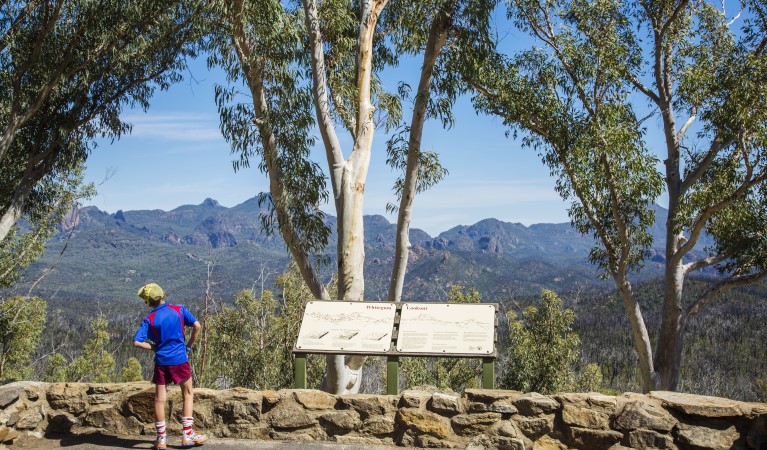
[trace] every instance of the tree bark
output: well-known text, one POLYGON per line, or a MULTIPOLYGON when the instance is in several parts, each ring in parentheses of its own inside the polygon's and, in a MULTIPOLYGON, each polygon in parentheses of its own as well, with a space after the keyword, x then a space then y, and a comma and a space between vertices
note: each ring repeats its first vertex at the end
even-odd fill
MULTIPOLYGON (((387 0, 361 2, 361 16, 357 53, 357 113, 354 145, 349 158, 344 162, 328 108, 328 88, 326 82, 323 46, 316 3, 312 0, 304 0, 305 18, 309 40, 313 78, 314 103, 321 135, 325 146, 336 205, 337 223, 338 297, 343 300, 359 301, 364 299, 364 241, 363 208, 364 189, 368 170, 375 127, 373 119, 374 108, 371 102, 371 89, 373 42, 377 19, 387 0)), ((327 373, 322 385, 323 389, 336 394, 358 393, 361 383, 361 370, 365 357, 354 356, 327 356, 327 373)))
POLYGON ((436 16, 430 30, 426 45, 410 128, 405 178, 398 213, 394 260, 388 296, 389 302, 397 302, 401 300, 403 286, 410 250, 409 229, 412 212, 412 207, 417 190, 418 175, 420 167, 421 143, 434 67, 437 59, 446 40, 451 16, 456 3, 455 1, 449 5, 449 10, 436 16))

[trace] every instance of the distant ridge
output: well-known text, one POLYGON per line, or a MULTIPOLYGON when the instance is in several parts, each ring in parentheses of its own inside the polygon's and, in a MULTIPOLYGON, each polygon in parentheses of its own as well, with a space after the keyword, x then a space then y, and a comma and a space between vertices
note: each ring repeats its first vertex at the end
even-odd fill
MULTIPOLYGON (((289 262, 289 255, 279 233, 268 235, 262 232, 257 197, 230 208, 223 206, 209 197, 198 205, 182 205, 170 211, 156 210, 118 211, 111 214, 92 206, 84 207, 61 227, 61 232, 48 243, 43 258, 27 270, 22 281, 15 288, 23 292, 45 271, 50 271, 36 287, 33 293, 47 299, 73 300, 86 298, 110 301, 133 298, 137 289, 149 280, 161 283, 173 298, 181 301, 202 298, 210 267, 214 296, 228 301, 236 291, 253 287, 263 274, 267 274, 267 287, 289 262), (73 225, 75 227, 63 257, 54 265, 73 225)), ((468 226, 456 226, 434 237, 419 229, 410 230, 411 255, 402 300, 444 301, 451 285, 457 284, 478 289, 486 301, 496 301, 514 296, 536 294, 543 288, 566 290, 579 286, 600 284, 595 267, 586 261, 594 240, 575 231, 569 223, 524 225, 488 218, 468 226)), ((366 267, 366 299, 386 299, 395 242, 396 225, 379 215, 365 216, 366 267)), ((657 225, 651 229, 656 239, 656 251, 641 273, 644 278, 660 275, 663 265, 661 233, 668 211, 656 205, 657 225)), ((332 235, 325 255, 332 260, 335 255, 335 217, 327 216, 332 235)), ((328 280, 336 264, 331 263, 321 269, 328 280)))

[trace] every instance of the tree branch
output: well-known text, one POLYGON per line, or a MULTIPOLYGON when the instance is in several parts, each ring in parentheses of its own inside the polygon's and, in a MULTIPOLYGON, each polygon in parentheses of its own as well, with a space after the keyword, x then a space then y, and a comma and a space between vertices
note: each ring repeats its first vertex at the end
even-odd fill
POLYGON ((338 201, 340 194, 343 171, 345 162, 329 109, 330 105, 326 75, 326 68, 324 58, 323 42, 316 0, 303 0, 309 47, 311 54, 312 76, 315 111, 321 136, 323 140, 330 171, 330 177, 335 199, 338 201))
POLYGON ((261 66, 253 66, 254 58, 244 29, 243 0, 234 0, 232 20, 234 29, 233 38, 233 44, 251 92, 254 109, 258 123, 259 132, 264 150, 264 157, 270 182, 270 192, 276 201, 273 202, 278 219, 280 231, 286 244, 298 266, 301 273, 308 287, 316 298, 326 300, 330 299, 329 294, 320 279, 306 251, 300 250, 299 239, 288 212, 285 208, 285 193, 280 171, 277 160, 277 140, 272 129, 267 124, 268 109, 262 71, 261 66))
POLYGON ((731 277, 720 282, 713 286, 693 303, 686 311, 686 320, 692 319, 705 309, 713 300, 715 300, 718 294, 724 291, 739 287, 755 284, 760 282, 767 278, 767 269, 751 274, 731 277))

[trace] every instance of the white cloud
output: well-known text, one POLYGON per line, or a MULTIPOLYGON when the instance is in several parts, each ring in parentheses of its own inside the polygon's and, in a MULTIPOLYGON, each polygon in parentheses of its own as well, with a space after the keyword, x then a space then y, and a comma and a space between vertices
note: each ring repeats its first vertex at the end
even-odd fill
POLYGON ((219 121, 218 116, 210 114, 180 113, 170 113, 166 114, 138 115, 126 115, 121 118, 134 126, 130 136, 137 138, 160 139, 170 141, 182 141, 186 142, 215 141, 223 142, 223 138, 219 129, 219 121))

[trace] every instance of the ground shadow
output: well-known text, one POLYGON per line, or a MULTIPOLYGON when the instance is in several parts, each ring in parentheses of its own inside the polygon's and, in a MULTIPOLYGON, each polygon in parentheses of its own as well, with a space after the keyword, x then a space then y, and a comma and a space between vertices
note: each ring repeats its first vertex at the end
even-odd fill
MULTIPOLYGON (((71 447, 81 445, 86 445, 93 446, 97 448, 101 447, 106 448, 153 448, 154 439, 148 437, 144 439, 131 437, 124 437, 95 433, 94 434, 74 435, 45 435, 46 439, 58 440, 60 447, 71 447)), ((167 448, 174 448, 170 444, 167 448)))

